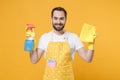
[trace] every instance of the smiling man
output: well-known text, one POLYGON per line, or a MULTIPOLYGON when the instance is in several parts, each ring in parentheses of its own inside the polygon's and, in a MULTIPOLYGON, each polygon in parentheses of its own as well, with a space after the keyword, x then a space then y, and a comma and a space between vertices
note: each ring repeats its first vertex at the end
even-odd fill
POLYGON ((77 51, 80 57, 84 59, 85 61, 90 62, 91 62, 93 57, 94 51, 95 50, 91 49, 85 50, 85 49, 81 41, 77 35, 68 31, 64 30, 65 25, 67 18, 67 13, 65 9, 61 7, 57 7, 53 9, 51 13, 51 17, 53 28, 53 30, 47 33, 43 34, 39 40, 38 48, 36 50, 30 51, 30 58, 32 63, 37 63, 40 59, 43 54, 46 60, 46 65, 45 72, 43 78, 43 80, 74 80, 74 76, 72 66, 72 62, 74 59, 74 52, 77 51))

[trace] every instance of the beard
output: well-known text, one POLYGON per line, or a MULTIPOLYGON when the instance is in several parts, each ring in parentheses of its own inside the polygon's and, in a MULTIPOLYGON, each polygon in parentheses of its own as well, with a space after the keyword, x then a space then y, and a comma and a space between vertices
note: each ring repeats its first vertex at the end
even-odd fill
POLYGON ((57 24, 52 24, 54 29, 57 31, 60 31, 64 29, 64 24, 60 23, 60 24, 55 23, 57 24), (63 27, 56 27, 57 25, 61 26, 63 27))

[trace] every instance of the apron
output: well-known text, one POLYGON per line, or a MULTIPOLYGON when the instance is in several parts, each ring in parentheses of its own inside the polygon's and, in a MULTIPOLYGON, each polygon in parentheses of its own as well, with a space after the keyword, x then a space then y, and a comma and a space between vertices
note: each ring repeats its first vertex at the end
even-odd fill
POLYGON ((48 46, 46 52, 46 65, 45 72, 43 78, 43 80, 74 80, 74 78, 72 66, 72 59, 70 51, 70 47, 68 42, 67 40, 63 42, 58 42, 50 41, 48 44, 48 46))

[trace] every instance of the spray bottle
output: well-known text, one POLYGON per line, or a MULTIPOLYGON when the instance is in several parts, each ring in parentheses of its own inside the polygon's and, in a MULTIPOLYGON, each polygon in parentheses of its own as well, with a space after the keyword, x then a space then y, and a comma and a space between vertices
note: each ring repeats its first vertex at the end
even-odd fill
POLYGON ((26 29, 26 39, 24 45, 24 50, 27 51, 31 51, 29 52, 33 51, 34 47, 34 42, 35 34, 34 30, 35 26, 32 24, 27 24, 26 29))

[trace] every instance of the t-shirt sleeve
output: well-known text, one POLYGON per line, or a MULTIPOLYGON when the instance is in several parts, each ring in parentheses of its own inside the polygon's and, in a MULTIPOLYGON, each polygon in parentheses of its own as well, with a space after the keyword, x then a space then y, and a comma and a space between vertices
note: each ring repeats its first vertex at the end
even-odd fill
POLYGON ((43 34, 39 40, 38 44, 38 48, 39 48, 45 51, 45 47, 44 40, 44 36, 43 34))
POLYGON ((76 34, 74 39, 75 45, 75 51, 83 47, 84 47, 84 46, 81 40, 80 39, 76 34))

